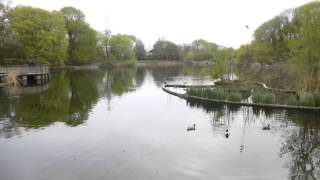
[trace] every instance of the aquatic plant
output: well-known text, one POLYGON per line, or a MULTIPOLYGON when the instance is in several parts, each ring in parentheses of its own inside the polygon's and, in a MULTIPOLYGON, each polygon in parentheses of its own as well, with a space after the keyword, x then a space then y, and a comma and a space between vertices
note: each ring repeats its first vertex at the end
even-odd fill
POLYGON ((276 98, 274 94, 273 93, 264 91, 265 92, 257 91, 259 92, 255 92, 252 97, 253 102, 256 103, 271 104, 275 104, 276 102, 276 98))
POLYGON ((286 105, 290 105, 295 106, 299 105, 299 101, 295 95, 291 95, 286 99, 285 103, 286 105))
POLYGON ((242 98, 242 95, 240 93, 236 92, 232 92, 228 95, 227 100, 231 101, 240 102, 242 98))
POLYGON ((299 103, 301 106, 305 106, 314 107, 316 106, 316 96, 309 95, 307 96, 306 96, 300 99, 299 103))
POLYGON ((191 96, 195 96, 207 98, 211 99, 222 100, 237 101, 237 102, 241 101, 242 97, 241 93, 229 91, 222 88, 189 88, 191 89, 187 90, 187 94, 191 96))

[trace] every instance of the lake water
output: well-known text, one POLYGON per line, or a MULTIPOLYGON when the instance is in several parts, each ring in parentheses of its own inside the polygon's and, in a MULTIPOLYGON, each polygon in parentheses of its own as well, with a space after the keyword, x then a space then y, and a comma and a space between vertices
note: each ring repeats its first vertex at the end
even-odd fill
POLYGON ((202 68, 182 67, 133 68, 122 68, 110 70, 61 72, 53 74, 53 79, 48 86, 18 90, 2 89, 0 101, 0 180, 71 180, 130 179, 134 180, 171 179, 283 179, 320 179, 320 113, 289 110, 265 109, 215 104, 205 104, 190 102, 168 94, 161 90, 161 85, 165 82, 211 83, 211 79, 201 76, 202 68), (196 123, 196 131, 185 130, 196 123), (261 129, 268 124, 272 127, 269 131, 261 129), (224 133, 228 128, 230 135, 227 139, 224 133))

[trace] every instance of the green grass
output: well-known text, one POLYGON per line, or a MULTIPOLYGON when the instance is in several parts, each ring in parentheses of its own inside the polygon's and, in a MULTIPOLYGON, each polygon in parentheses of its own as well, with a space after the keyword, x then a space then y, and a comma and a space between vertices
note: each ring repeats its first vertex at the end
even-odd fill
MULTIPOLYGON (((242 94, 238 92, 235 90, 226 89, 221 87, 216 87, 214 88, 191 88, 187 90, 187 94, 191 96, 201 97, 210 99, 221 100, 226 100, 236 102, 240 102, 243 98, 242 94)), ((297 97, 297 96, 292 94, 286 97, 281 104, 296 106, 316 107, 320 106, 320 96, 316 96, 310 95, 300 99, 300 101, 297 97)), ((274 93, 269 91, 257 90, 252 95, 252 99, 253 103, 270 104, 278 104, 280 100, 277 101, 277 97, 274 93)))
POLYGON ((231 92, 227 98, 227 100, 231 101, 240 102, 242 98, 242 95, 240 93, 236 92, 231 92))
POLYGON ((299 101, 295 95, 291 95, 286 99, 286 103, 285 101, 286 105, 298 106, 299 105, 299 101))
POLYGON ((308 95, 310 96, 306 96, 302 98, 301 98, 299 103, 302 107, 303 106, 315 107, 317 102, 316 101, 316 96, 314 96, 308 95))
POLYGON ((276 104, 276 97, 273 93, 267 92, 261 92, 257 91, 259 92, 254 93, 252 97, 253 102, 256 103, 271 104, 276 104))

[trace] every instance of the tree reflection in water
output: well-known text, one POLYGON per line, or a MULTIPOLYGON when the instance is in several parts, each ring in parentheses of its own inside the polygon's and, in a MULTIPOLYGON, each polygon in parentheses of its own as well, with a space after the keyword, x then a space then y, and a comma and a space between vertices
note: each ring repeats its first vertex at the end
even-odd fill
POLYGON ((284 141, 280 150, 280 156, 287 159, 286 165, 290 170, 289 179, 320 179, 320 128, 319 113, 298 113, 293 111, 288 113, 291 120, 298 125, 287 129, 283 131, 283 135, 284 141))
POLYGON ((22 126, 26 130, 31 128, 34 129, 45 127, 57 122, 62 122, 69 126, 77 126, 84 123, 88 118, 89 113, 101 97, 106 97, 110 103, 113 96, 120 96, 125 93, 132 91, 143 84, 145 71, 139 71, 135 68, 119 68, 121 69, 105 70, 75 71, 69 72, 63 71, 53 74, 52 80, 50 83, 50 88, 43 92, 31 94, 23 94, 19 97, 6 97, 2 96, 0 102, 0 138, 9 138, 21 134, 21 130, 22 126))
POLYGON ((238 111, 242 112, 243 122, 240 146, 240 152, 243 152, 245 145, 245 131, 246 127, 258 122, 264 124, 270 123, 272 127, 271 133, 281 133, 281 143, 279 152, 280 156, 286 163, 285 167, 289 169, 288 179, 320 179, 320 113, 278 109, 270 108, 258 108, 246 107, 232 106, 215 103, 209 103, 193 101, 188 101, 187 104, 192 107, 200 108, 202 109, 211 116, 211 124, 214 131, 223 136, 224 131, 230 127, 238 111))

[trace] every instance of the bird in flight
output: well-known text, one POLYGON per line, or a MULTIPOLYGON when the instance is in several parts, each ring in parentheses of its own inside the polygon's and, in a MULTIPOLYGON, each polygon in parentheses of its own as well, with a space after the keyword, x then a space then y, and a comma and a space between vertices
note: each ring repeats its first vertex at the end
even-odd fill
POLYGON ((248 29, 250 29, 248 25, 246 25, 244 26, 248 29))

